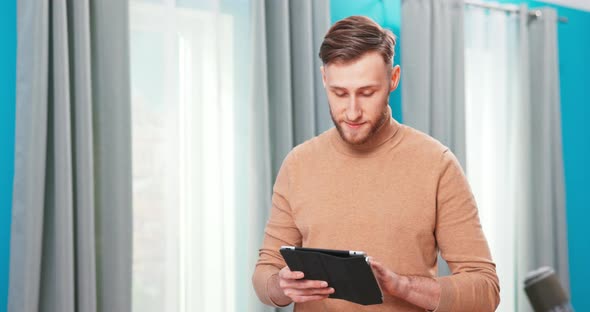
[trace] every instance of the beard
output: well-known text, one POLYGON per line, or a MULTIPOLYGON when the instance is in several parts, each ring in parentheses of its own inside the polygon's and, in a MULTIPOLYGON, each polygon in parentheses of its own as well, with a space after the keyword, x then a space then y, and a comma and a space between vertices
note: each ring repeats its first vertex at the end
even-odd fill
POLYGON ((387 121, 389 112, 388 104, 386 104, 380 116, 376 121, 372 120, 367 121, 370 127, 370 128, 367 134, 359 138, 351 139, 353 138, 347 138, 346 134, 340 122, 337 121, 334 116, 330 108, 330 115, 333 122, 340 136, 343 140, 349 144, 354 145, 361 145, 371 140, 374 136, 385 123, 387 121))

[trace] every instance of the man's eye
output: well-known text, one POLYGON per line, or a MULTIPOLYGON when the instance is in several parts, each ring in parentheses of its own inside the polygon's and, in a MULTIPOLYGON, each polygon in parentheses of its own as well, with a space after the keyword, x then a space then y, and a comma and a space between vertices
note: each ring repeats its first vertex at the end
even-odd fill
POLYGON ((347 93, 336 93, 334 94, 338 97, 343 97, 347 96, 347 93))
POLYGON ((374 93, 375 92, 369 92, 367 93, 362 93, 363 96, 368 97, 372 96, 374 93))

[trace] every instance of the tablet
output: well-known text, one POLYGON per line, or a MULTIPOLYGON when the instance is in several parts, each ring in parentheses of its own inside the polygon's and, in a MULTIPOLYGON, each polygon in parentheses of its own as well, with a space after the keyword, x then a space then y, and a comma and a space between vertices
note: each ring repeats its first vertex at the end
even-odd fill
POLYGON ((335 292, 329 295, 330 298, 346 300, 359 304, 366 305, 379 304, 383 303, 383 297, 382 292, 374 275, 365 252, 352 250, 341 250, 314 248, 287 246, 282 246, 279 250, 290 270, 304 272, 304 279, 326 281, 329 287, 334 288, 335 292))
POLYGON ((288 246, 282 246, 281 249, 285 249, 302 251, 317 252, 336 256, 341 257, 364 256, 366 256, 366 253, 362 251, 344 250, 325 249, 315 248, 302 247, 288 246))

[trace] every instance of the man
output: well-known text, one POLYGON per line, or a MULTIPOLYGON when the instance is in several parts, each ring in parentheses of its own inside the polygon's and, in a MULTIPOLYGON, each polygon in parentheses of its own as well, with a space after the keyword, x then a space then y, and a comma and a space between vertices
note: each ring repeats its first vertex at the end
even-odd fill
POLYGON ((482 311, 494 311, 499 302, 499 284, 488 246, 480 225, 476 204, 460 166, 452 152, 433 138, 393 120, 388 104, 389 94, 397 88, 400 77, 400 66, 392 67, 395 40, 393 34, 367 18, 357 16, 338 21, 326 34, 319 54, 324 64, 321 71, 335 127, 293 149, 286 157, 278 174, 273 191, 271 214, 266 227, 264 240, 253 278, 254 287, 261 301, 272 306, 285 306, 295 301, 295 311, 482 311), (372 257, 371 265, 384 294, 384 304, 364 306, 327 297, 335 291, 324 281, 305 280, 302 272, 291 272, 277 250, 283 245, 352 250, 362 250, 372 257), (437 277, 437 254, 439 250, 453 272, 453 276, 437 277))

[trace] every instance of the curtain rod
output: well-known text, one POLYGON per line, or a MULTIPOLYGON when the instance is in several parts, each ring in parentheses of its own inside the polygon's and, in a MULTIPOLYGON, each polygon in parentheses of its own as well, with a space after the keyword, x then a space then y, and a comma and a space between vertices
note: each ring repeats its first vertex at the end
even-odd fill
MULTIPOLYGON (((495 10, 497 10, 515 13, 521 12, 519 6, 507 4, 503 5, 495 3, 489 3, 481 1, 475 0, 464 0, 464 4, 466 5, 495 10)), ((542 17, 542 10, 532 10, 528 12, 529 16, 536 18, 542 17)), ((566 17, 558 16, 558 22, 563 23, 568 23, 568 18, 566 17)))

